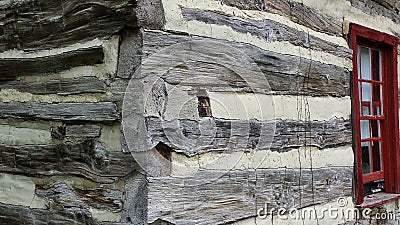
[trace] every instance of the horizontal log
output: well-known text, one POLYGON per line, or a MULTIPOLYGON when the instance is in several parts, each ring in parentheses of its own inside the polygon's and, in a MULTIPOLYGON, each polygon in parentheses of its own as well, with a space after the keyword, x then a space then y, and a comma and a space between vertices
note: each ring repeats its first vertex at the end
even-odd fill
POLYGON ((247 171, 199 171, 193 178, 149 177, 149 187, 148 223, 161 219, 176 224, 223 224, 257 215, 257 209, 262 209, 268 202, 269 208, 301 208, 334 200, 339 197, 351 196, 353 168, 344 167, 339 168, 309 169, 262 169, 247 171))
POLYGON ((67 137, 80 137, 91 138, 98 137, 100 136, 101 128, 99 125, 91 125, 85 124, 87 125, 67 125, 65 129, 66 130, 65 135, 67 137))
POLYGON ((279 41, 286 41, 294 45, 312 49, 319 51, 323 51, 337 56, 351 59, 352 54, 349 48, 346 48, 314 36, 306 32, 295 29, 281 23, 272 20, 266 19, 261 20, 247 19, 215 11, 186 8, 182 7, 182 12, 184 19, 190 21, 194 20, 203 22, 208 24, 212 24, 231 27, 235 31, 246 34, 249 33, 262 39, 268 42, 279 41))
POLYGON ((29 76, 45 74, 50 73, 55 73, 64 70, 79 66, 99 64, 103 62, 104 55, 102 46, 80 49, 59 54, 55 55, 33 58, 4 58, 0 59, 0 80, 5 80, 19 76, 29 76))
POLYGON ((0 52, 12 49, 29 50, 48 49, 68 46, 76 43, 80 43, 98 38, 101 39, 107 38, 118 31, 124 26, 137 27, 136 10, 136 1, 120 0, 103 1, 83 0, 74 0, 61 2, 48 0, 38 1, 25 0, 16 2, 11 1, 0 6, 0 47, 0 52))
POLYGON ((90 213, 86 210, 77 208, 67 209, 61 211, 57 210, 39 209, 32 209, 27 207, 11 205, 4 204, 0 203, 0 220, 2 225, 29 224, 55 224, 72 225, 81 224, 92 225, 96 224, 94 220, 90 217, 90 213))
POLYGON ((123 204, 122 200, 123 196, 123 192, 122 191, 109 188, 102 188, 84 189, 76 187, 72 187, 64 182, 56 182, 49 185, 37 185, 35 193, 39 196, 52 202, 52 204, 60 206, 66 208, 74 207, 81 208, 86 208, 93 207, 97 209, 105 210, 113 212, 121 212, 123 204))
MULTIPOLYGON (((213 43, 217 42, 231 47, 240 51, 231 51, 230 55, 219 53, 219 57, 237 67, 243 67, 243 60, 232 61, 232 59, 241 59, 244 53, 252 59, 263 73, 268 82, 260 82, 257 76, 246 76, 246 81, 242 76, 231 69, 217 61, 206 62, 202 56, 211 54, 206 49, 191 53, 190 57, 186 57, 177 67, 168 69, 168 74, 165 70, 162 77, 167 83, 187 87, 188 90, 196 90, 200 88, 205 88, 211 91, 239 91, 269 93, 286 94, 301 95, 324 96, 328 95, 335 96, 350 96, 350 73, 348 69, 332 65, 326 64, 296 56, 286 55, 263 50, 253 45, 199 37, 191 37, 158 32, 152 32, 146 31, 143 38, 144 42, 143 51, 144 55, 149 55, 158 52, 158 56, 159 60, 152 62, 145 62, 151 68, 158 68, 163 66, 163 62, 168 63, 171 59, 170 54, 157 51, 171 45, 191 41, 198 41, 205 45, 209 42, 213 43), (251 84, 252 90, 248 85, 251 84)), ((151 71, 142 71, 142 73, 151 71)), ((256 70, 257 68, 249 68, 256 70)))
POLYGON ((55 104, 33 103, 24 103, 15 102, 11 103, 0 103, 0 118, 7 118, 11 117, 16 118, 27 118, 31 119, 33 118, 49 120, 63 120, 67 121, 72 120, 95 121, 113 121, 119 118, 119 115, 114 104, 110 102, 90 103, 59 103, 55 104))
MULTIPOLYGON (((377 15, 389 18, 390 19, 394 22, 398 24, 400 24, 400 16, 398 12, 399 12, 400 8, 400 4, 395 2, 394 0, 365 0, 361 1, 357 0, 350 0, 352 6, 358 9, 359 9, 365 13, 373 16, 377 16, 377 15)), ((396 35, 400 37, 400 34, 396 34, 396 35)))
POLYGON ((330 17, 326 15, 315 9, 309 7, 300 2, 295 1, 291 0, 267 0, 269 1, 261 0, 222 0, 221 2, 226 5, 236 7, 240 9, 247 10, 254 10, 263 11, 280 15, 288 18, 294 22, 310 28, 316 31, 338 36, 342 36, 342 21, 330 17))
POLYGON ((0 83, 0 89, 14 89, 19 91, 24 92, 35 94, 53 94, 66 95, 88 93, 105 93, 107 89, 105 82, 98 79, 94 77, 80 77, 71 79, 65 78, 61 78, 56 80, 52 80, 36 82, 25 82, 22 80, 5 81, 0 83))
POLYGON ((150 143, 154 146, 159 142, 169 145, 174 151, 183 153, 188 156, 191 156, 207 152, 227 152, 251 150, 264 150, 268 149, 280 152, 303 146, 315 146, 321 148, 329 148, 347 145, 352 143, 351 123, 347 120, 341 119, 334 119, 327 121, 314 121, 308 122, 300 121, 282 120, 262 122, 255 120, 246 121, 242 120, 231 120, 212 118, 206 118, 200 121, 187 120, 171 121, 162 121, 158 118, 152 117, 147 117, 146 123, 150 143))
POLYGON ((0 172, 18 174, 30 176, 74 175, 98 182, 106 183, 115 181, 124 177, 138 169, 132 156, 121 152, 114 152, 108 151, 98 142, 92 140, 88 140, 81 143, 68 143, 56 145, 32 145, 13 147, 0 145, 0 172))

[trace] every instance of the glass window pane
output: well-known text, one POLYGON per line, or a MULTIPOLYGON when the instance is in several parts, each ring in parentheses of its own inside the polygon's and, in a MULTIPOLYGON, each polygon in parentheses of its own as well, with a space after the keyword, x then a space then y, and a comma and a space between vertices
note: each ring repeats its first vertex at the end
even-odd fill
POLYGON ((361 139, 369 138, 371 137, 370 134, 370 125, 369 120, 360 120, 360 125, 361 135, 361 139))
POLYGON ((370 107, 365 105, 363 105, 362 108, 362 115, 370 115, 370 107))
POLYGON ((371 173, 370 153, 370 142, 363 142, 361 143, 362 155, 362 173, 364 174, 371 173))
POLYGON ((382 107, 382 85, 378 84, 374 84, 373 97, 374 106, 373 111, 374 109, 373 114, 376 115, 382 115, 382 111, 381 113, 382 107))
POLYGON ((376 50, 372 50, 372 54, 371 59, 372 59, 371 66, 372 75, 372 79, 377 81, 381 81, 381 77, 380 62, 380 51, 376 50))
POLYGON ((382 157, 381 152, 382 154, 381 147, 381 142, 379 141, 376 141, 372 142, 372 147, 373 171, 380 171, 382 168, 382 157))
POLYGON ((371 120, 371 125, 372 137, 381 137, 380 128, 380 121, 378 120, 371 120))
POLYGON ((361 67, 360 65, 361 71, 361 75, 362 79, 372 80, 371 79, 371 62, 370 49, 365 47, 361 47, 361 55, 360 53, 361 60, 360 58, 361 67))
POLYGON ((362 101, 366 101, 371 102, 372 100, 372 84, 370 83, 362 82, 362 101))

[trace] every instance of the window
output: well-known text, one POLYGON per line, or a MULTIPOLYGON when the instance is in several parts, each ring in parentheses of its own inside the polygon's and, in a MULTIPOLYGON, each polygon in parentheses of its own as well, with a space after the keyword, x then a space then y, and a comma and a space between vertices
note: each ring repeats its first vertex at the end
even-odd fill
POLYGON ((396 37, 354 24, 351 24, 351 43, 353 51, 353 75, 352 82, 353 118, 354 124, 353 129, 355 149, 356 169, 356 190, 357 204, 363 203, 365 196, 379 192, 394 193, 400 193, 399 166, 398 160, 400 160, 399 147, 398 117, 397 52, 398 39, 396 37))

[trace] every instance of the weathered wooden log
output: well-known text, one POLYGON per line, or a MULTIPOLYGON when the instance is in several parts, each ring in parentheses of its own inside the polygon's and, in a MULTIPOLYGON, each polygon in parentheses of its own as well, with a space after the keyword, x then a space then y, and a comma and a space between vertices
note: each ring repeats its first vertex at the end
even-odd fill
POLYGON ((71 175, 77 175, 93 181, 105 183, 111 182, 120 179, 137 170, 136 164, 133 158, 128 154, 120 152, 112 152, 108 151, 98 142, 92 140, 88 140, 81 143, 75 144, 70 143, 55 145, 34 145, 14 147, 6 146, 0 146, 0 172, 10 173, 31 176, 71 175))
POLYGON ((334 119, 327 121, 316 121, 308 122, 300 121, 282 120, 262 122, 255 120, 248 121, 238 120, 231 120, 211 118, 200 121, 187 120, 171 121, 162 121, 158 118, 152 117, 147 117, 146 122, 151 144, 155 145, 159 142, 169 145, 174 151, 183 153, 186 155, 191 156, 207 152, 228 152, 250 150, 269 150, 281 152, 286 151, 303 146, 315 146, 322 149, 347 145, 352 143, 351 126, 349 120, 339 119, 334 119))
MULTIPOLYGON (((394 22, 398 24, 400 24, 400 16, 398 12, 399 12, 400 8, 400 3, 393 0, 365 0, 361 1, 357 0, 350 0, 352 6, 359 9, 364 12, 373 16, 377 15, 386 17, 390 19, 394 22)), ((400 36, 400 34, 397 34, 397 36, 400 36)))
POLYGON ((33 75, 37 75, 49 73, 53 73, 72 68, 77 66, 90 65, 98 64, 103 62, 104 55, 102 46, 97 46, 99 47, 95 47, 77 50, 49 56, 33 58, 6 58, 0 59, 0 80, 4 80, 21 76, 33 75))
POLYGON ((121 31, 121 41, 119 53, 118 66, 117 77, 124 78, 129 78, 133 75, 136 70, 140 65, 142 57, 142 43, 143 43, 141 30, 137 29, 128 29, 128 28, 121 31))
POLYGON ((27 103, 14 102, 10 103, 0 103, 0 118, 7 118, 11 117, 18 118, 35 118, 49 120, 64 120, 101 121, 113 121, 119 118, 119 115, 114 104, 110 102, 90 103, 61 103, 53 104, 31 103, 27 103))
POLYGON ((0 89, 14 89, 22 92, 26 92, 34 94, 53 94, 66 95, 88 93, 105 93, 107 89, 105 82, 98 79, 94 77, 81 77, 77 78, 71 78, 73 79, 64 78, 39 82, 25 82, 21 80, 5 81, 0 83, 0 89))
MULTIPOLYGON (((241 75, 222 65, 217 62, 205 63, 198 52, 194 52, 178 67, 169 69, 162 77, 167 83, 182 86, 189 90, 191 89, 206 88, 212 91, 239 91, 269 93, 272 91, 277 94, 284 94, 322 96, 330 95, 333 96, 350 96, 350 73, 348 69, 333 65, 326 64, 296 56, 286 55, 264 50, 249 44, 238 43, 199 37, 190 37, 157 32, 145 31, 143 39, 144 43, 143 50, 144 55, 151 55, 168 46, 189 41, 200 41, 204 44, 208 41, 213 42, 217 41, 240 51, 235 55, 219 56, 240 59, 244 53, 254 61, 264 74, 268 83, 258 81, 257 77, 247 76, 245 81, 241 75), (253 84, 250 90, 249 83, 253 84)), ((163 62, 168 62, 170 55, 158 53, 159 61, 154 61, 154 63, 163 62)), ((243 61, 238 60, 236 65, 241 66, 243 61)), ((235 54, 236 50, 231 53, 235 54)))
POLYGON ((68 137, 79 137, 90 138, 99 137, 100 135, 101 127, 98 125, 92 125, 86 124, 84 125, 67 125, 65 131, 66 129, 65 136, 68 137))
POLYGON ((223 224, 257 215, 257 210, 264 208, 265 204, 272 208, 300 208, 334 200, 339 197, 351 196, 353 168, 343 167, 341 168, 305 169, 262 169, 247 171, 199 171, 193 178, 181 178, 165 177, 149 178, 149 191, 148 222, 150 223, 160 219, 168 221, 174 224, 223 224))
POLYGON ((209 24, 213 24, 230 27, 236 31, 244 34, 249 33, 262 39, 268 42, 279 41, 286 41, 294 45, 312 49, 315 50, 327 52, 340 57, 351 58, 352 54, 350 49, 338 45, 311 35, 303 31, 298 30, 272 20, 267 19, 259 20, 247 19, 234 16, 215 11, 204 10, 182 7, 182 12, 184 19, 200 21, 209 24))
POLYGON ((299 2, 291 0, 270 0, 266 1, 262 0, 222 0, 221 2, 227 5, 236 7, 240 9, 251 10, 265 11, 271 13, 278 14, 285 17, 290 18, 292 21, 317 31, 322 32, 333 35, 340 36, 342 35, 342 21, 332 18, 324 14, 319 11, 309 7, 299 2))
POLYGON ((396 1, 397 0, 371 0, 375 2, 376 2, 385 7, 389 9, 393 9, 395 5, 396 1))
POLYGON ((57 210, 37 209, 32 209, 27 207, 11 205, 0 203, 0 220, 2 225, 29 224, 55 224, 74 225, 79 224, 92 225, 96 224, 94 220, 90 217, 90 213, 84 209, 74 208, 66 209, 61 211, 57 210))
POLYGON ((65 208, 75 207, 82 208, 86 208, 93 207, 97 209, 105 210, 113 212, 119 212, 122 210, 123 202, 123 195, 122 191, 109 188, 102 188, 86 189, 75 187, 70 186, 64 182, 56 182, 49 185, 38 185, 36 188, 35 193, 39 196, 52 202, 52 204, 58 205, 65 208))
POLYGON ((62 1, 64 2, 47 0, 41 1, 26 0, 16 2, 12 1, 0 4, 0 52, 12 49, 31 50, 57 48, 98 38, 100 39, 107 38, 118 31, 124 26, 137 27, 136 10, 136 1, 121 0, 101 1, 83 0, 62 1))

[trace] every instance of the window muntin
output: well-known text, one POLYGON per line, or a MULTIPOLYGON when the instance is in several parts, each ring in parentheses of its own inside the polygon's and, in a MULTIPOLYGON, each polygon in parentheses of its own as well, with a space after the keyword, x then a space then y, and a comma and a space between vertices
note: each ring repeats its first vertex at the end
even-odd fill
POLYGON ((400 164, 398 120, 397 54, 398 38, 390 35, 386 34, 355 24, 351 24, 351 44, 353 51, 353 74, 352 83, 353 119, 354 145, 355 149, 356 189, 355 189, 357 204, 363 203, 365 195, 382 191, 389 193, 400 193, 400 164))
POLYGON ((358 80, 357 78, 359 98, 358 101, 360 105, 360 127, 362 163, 362 171, 364 183, 367 182, 379 179, 384 179, 383 166, 381 126, 384 122, 385 118, 383 107, 382 90, 384 85, 381 65, 382 67, 382 50, 377 49, 361 45, 357 45, 357 52, 358 80))

